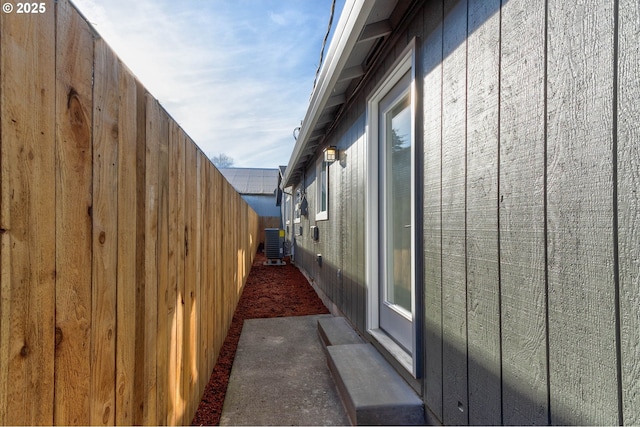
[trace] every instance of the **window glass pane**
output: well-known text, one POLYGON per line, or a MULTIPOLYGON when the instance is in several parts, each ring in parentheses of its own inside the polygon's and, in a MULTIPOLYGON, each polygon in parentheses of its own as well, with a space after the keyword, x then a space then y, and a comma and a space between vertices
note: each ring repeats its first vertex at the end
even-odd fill
POLYGON ((406 95, 385 114, 385 178, 386 242, 387 287, 386 292, 386 298, 389 303, 397 305, 410 312, 411 308, 411 235, 412 231, 411 198, 411 146, 412 142, 410 96, 406 95))

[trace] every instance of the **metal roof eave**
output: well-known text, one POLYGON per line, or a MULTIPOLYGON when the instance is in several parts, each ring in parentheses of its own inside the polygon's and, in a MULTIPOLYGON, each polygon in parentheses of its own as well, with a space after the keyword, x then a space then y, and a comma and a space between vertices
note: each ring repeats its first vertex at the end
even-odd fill
POLYGON ((302 155, 309 149, 310 139, 332 95, 333 90, 346 64, 353 49, 357 42, 371 12, 377 2, 369 0, 347 0, 339 21, 326 58, 321 68, 316 87, 313 92, 301 129, 283 178, 284 188, 298 183, 295 179, 299 176, 294 173, 305 166, 306 158, 302 155))

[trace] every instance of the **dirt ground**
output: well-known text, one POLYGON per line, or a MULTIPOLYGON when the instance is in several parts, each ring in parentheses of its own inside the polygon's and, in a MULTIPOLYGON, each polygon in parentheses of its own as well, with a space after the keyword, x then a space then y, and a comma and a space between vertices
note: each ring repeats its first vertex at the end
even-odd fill
POLYGON ((265 256, 260 250, 257 254, 233 318, 231 326, 209 381, 204 391, 202 399, 191 425, 218 425, 224 401, 233 362, 244 319, 311 315, 328 313, 328 311, 300 271, 287 260, 287 266, 264 266, 265 256))

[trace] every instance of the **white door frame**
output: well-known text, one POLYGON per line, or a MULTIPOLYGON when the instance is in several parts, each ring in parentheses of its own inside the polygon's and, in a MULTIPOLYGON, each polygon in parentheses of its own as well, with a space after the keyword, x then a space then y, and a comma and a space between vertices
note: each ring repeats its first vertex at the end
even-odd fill
POLYGON ((380 317, 379 300, 380 296, 379 257, 380 236, 379 231, 379 198, 381 190, 379 184, 379 103, 384 97, 409 70, 410 78, 412 142, 412 223, 415 223, 416 213, 414 204, 415 200, 415 149, 416 122, 415 55, 415 49, 416 43, 413 39, 398 58, 378 87, 367 101, 367 177, 365 198, 366 210, 365 223, 366 228, 365 245, 366 269, 366 281, 368 289, 368 303, 367 330, 371 336, 379 342, 408 372, 417 378, 420 351, 417 347, 416 327, 421 317, 416 315, 416 267, 415 256, 419 256, 416 252, 415 232, 412 228, 412 240, 411 247, 414 257, 411 268, 412 291, 413 335, 413 350, 410 354, 399 345, 380 328, 380 317))

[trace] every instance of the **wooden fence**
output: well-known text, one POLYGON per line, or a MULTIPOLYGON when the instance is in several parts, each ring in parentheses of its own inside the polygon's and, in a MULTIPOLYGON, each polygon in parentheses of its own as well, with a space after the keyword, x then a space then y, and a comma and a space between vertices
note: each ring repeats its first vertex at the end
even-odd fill
POLYGON ((85 425, 190 424, 222 345, 257 246, 258 218, 203 154, 136 79, 67 0, 58 0, 45 14, 0 14, 0 424, 81 424, 85 425))

